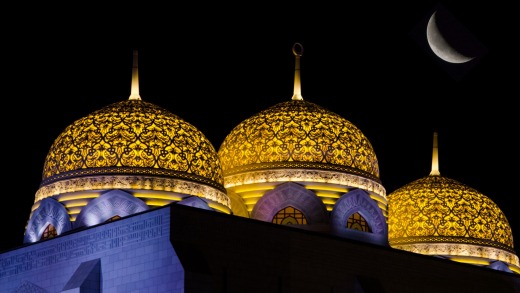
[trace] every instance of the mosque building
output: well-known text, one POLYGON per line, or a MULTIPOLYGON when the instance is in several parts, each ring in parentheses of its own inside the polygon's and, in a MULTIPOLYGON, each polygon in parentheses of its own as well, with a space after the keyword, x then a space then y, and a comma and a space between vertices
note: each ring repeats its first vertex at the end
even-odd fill
POLYGON ((0 292, 380 292, 520 292, 520 263, 513 246, 513 235, 505 215, 491 199, 462 183, 440 175, 437 136, 434 132, 431 173, 388 194, 380 178, 377 156, 368 138, 348 120, 316 103, 305 100, 301 93, 300 63, 304 48, 298 42, 292 48, 295 58, 293 97, 257 113, 234 126, 217 150, 204 134, 187 121, 166 109, 142 99, 139 92, 138 57, 134 51, 130 98, 103 107, 73 122, 55 139, 46 156, 40 186, 36 193, 21 246, 0 253, 0 292))

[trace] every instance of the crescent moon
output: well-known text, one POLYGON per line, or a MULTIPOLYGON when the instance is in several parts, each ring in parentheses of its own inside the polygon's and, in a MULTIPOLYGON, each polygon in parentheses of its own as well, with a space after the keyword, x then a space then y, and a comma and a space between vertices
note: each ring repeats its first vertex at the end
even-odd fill
POLYGON ((475 57, 469 57, 464 55, 460 53, 449 44, 445 39, 441 33, 436 23, 436 10, 430 18, 427 25, 427 40, 429 45, 432 50, 437 56, 445 61, 452 63, 464 63, 472 60, 475 57))

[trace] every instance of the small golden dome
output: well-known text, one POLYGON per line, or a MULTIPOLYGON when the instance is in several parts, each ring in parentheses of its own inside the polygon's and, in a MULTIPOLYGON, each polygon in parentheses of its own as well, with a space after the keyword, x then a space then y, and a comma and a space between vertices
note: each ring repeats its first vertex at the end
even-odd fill
POLYGON ((217 152, 206 137, 192 125, 168 111, 151 103, 136 99, 113 103, 76 121, 65 129, 54 142, 47 155, 44 166, 41 187, 63 180, 94 175, 144 175, 153 177, 172 178, 201 183, 223 191, 223 177, 217 152))
POLYGON ((235 127, 227 136, 221 145, 218 152, 222 165, 224 176, 251 171, 282 168, 300 168, 330 170, 350 173, 368 178, 374 181, 380 182, 378 162, 374 151, 369 141, 361 131, 349 121, 334 113, 316 104, 300 99, 279 103, 247 119, 235 127))
POLYGON ((434 144, 432 160, 432 169, 429 175, 407 184, 388 195, 388 239, 391 247, 403 250, 429 255, 443 256, 453 260, 474 263, 489 263, 496 260, 502 261, 517 269, 519 265, 519 260, 514 251, 512 231, 505 215, 493 201, 476 190, 455 180, 440 175, 438 157, 437 133, 434 133, 434 144))
POLYGON ((388 195, 389 219, 389 241, 391 245, 398 244, 427 243, 461 243, 490 246, 513 252, 513 242, 512 231, 505 216, 495 203, 487 197, 474 189, 452 179, 438 175, 432 175, 419 179, 400 188, 388 195))

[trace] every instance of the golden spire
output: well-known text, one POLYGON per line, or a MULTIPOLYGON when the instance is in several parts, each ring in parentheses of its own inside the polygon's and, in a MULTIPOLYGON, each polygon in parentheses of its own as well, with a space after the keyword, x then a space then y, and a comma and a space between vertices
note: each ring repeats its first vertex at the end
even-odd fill
POLYGON ((295 71, 294 88, 294 92, 292 98, 292 100, 303 100, 301 93, 300 69, 300 57, 302 56, 303 52, 303 48, 301 44, 296 42, 293 46, 292 50, 294 55, 295 55, 295 71))
POLYGON ((131 94, 129 98, 129 100, 141 100, 141 98, 139 94, 139 90, 138 71, 138 57, 137 50, 133 50, 133 64, 132 73, 131 90, 131 94))
POLYGON ((439 169, 438 154, 438 145, 437 136, 438 136, 437 132, 434 132, 433 146, 432 163, 432 168, 430 174, 431 175, 440 175, 439 169))

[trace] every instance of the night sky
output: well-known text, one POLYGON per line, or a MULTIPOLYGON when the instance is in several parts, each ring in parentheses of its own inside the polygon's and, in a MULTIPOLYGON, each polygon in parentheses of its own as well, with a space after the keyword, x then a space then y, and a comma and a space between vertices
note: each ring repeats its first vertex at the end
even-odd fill
POLYGON ((428 175, 431 168, 433 133, 438 132, 440 174, 470 186, 487 196, 501 208, 512 227, 517 250, 520 243, 520 217, 516 210, 516 130, 514 98, 518 96, 518 73, 517 21, 512 9, 495 4, 464 1, 457 4, 441 3, 469 32, 478 49, 474 60, 459 66, 440 61, 425 44, 426 21, 440 3, 432 1, 411 4, 344 4, 340 6, 295 7, 284 11, 281 7, 205 7, 196 9, 156 7, 154 11, 135 6, 131 13, 98 9, 76 10, 61 14, 24 14, 20 20, 31 24, 7 32, 4 38, 4 79, 5 83, 3 124, 5 132, 2 141, 4 173, 1 251, 22 245, 24 228, 40 182, 45 157, 55 138, 74 121, 108 104, 129 98, 133 49, 139 50, 140 95, 142 99, 167 109, 192 124, 205 134, 217 150, 230 130, 248 117, 277 103, 290 100, 293 92, 294 58, 291 49, 295 42, 302 43, 304 50, 301 60, 302 97, 340 115, 358 127, 371 142, 379 161, 380 178, 388 194, 406 184, 428 175), (228 10, 222 15, 217 9, 228 10))

